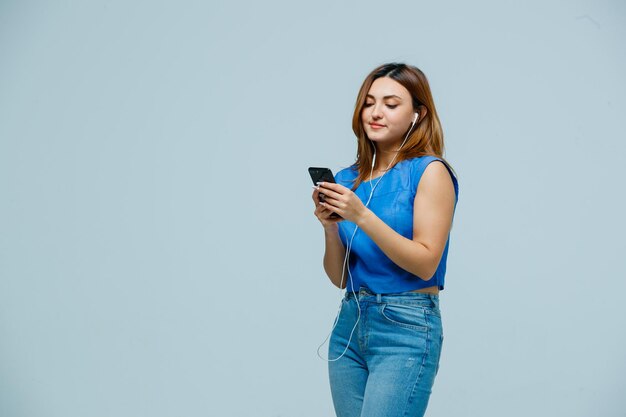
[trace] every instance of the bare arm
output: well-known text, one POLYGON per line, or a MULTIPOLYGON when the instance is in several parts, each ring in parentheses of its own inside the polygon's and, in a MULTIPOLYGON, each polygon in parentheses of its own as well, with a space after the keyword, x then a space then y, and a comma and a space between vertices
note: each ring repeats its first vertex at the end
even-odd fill
POLYGON ((343 289, 346 285, 347 277, 343 277, 343 283, 341 283, 343 266, 345 255, 345 248, 341 242, 337 222, 343 220, 331 218, 332 211, 319 204, 319 191, 315 188, 312 197, 316 207, 314 213, 324 228, 325 240, 325 251, 323 261, 324 270, 332 283, 336 286, 343 289))
MULTIPOLYGON (((321 182, 319 186, 325 195, 326 202, 318 204, 330 212, 334 211, 345 219, 357 224, 396 265, 425 280, 432 278, 441 259, 452 223, 456 196, 451 176, 444 164, 439 161, 432 161, 426 168, 419 182, 414 201, 413 226, 413 239, 406 238, 391 228, 366 207, 356 194, 349 189, 339 184, 321 182)), ((329 257, 329 266, 327 273, 332 272, 333 276, 328 275, 337 286, 335 272, 339 270, 337 254, 329 257), (332 271, 330 267, 330 258, 333 265, 332 271)), ((325 219, 318 215, 326 227, 325 219)), ((327 250, 332 247, 327 244, 327 250)))
POLYGON ((346 276, 343 277, 343 283, 341 282, 342 278, 343 267, 345 256, 345 248, 339 237, 338 226, 334 224, 334 227, 330 227, 324 228, 325 238, 325 251, 323 264, 326 273, 333 284, 341 289, 345 288, 348 277, 346 276))
POLYGON ((434 274, 441 259, 451 226, 453 216, 455 200, 455 191, 450 174, 442 162, 434 161, 428 165, 423 174, 419 183, 414 202, 414 213, 413 240, 406 238, 398 233, 386 224, 369 209, 363 210, 357 221, 358 225, 395 264, 425 280, 430 279, 434 274))

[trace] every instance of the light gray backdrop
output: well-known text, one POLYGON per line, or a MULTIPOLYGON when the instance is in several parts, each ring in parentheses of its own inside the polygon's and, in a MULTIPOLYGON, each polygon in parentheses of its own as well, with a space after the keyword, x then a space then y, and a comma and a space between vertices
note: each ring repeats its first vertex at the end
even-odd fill
POLYGON ((335 2, 67 1, 0 1, 0 415, 4 417, 332 416, 326 365, 315 352, 330 330, 341 295, 322 272, 323 230, 314 215, 308 166, 329 166, 334 172, 353 163, 356 149, 350 121, 357 92, 365 75, 382 62, 404 61, 422 68, 429 78, 446 135, 447 157, 459 174, 460 192, 448 261, 447 287, 441 295, 445 337, 441 366, 431 398, 428 416, 625 416, 626 352, 626 270, 623 259, 625 138, 626 8, 624 1, 335 2))

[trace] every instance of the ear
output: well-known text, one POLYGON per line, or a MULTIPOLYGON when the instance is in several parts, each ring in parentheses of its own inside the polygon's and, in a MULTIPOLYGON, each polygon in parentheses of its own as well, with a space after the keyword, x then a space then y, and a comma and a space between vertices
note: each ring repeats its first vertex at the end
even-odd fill
POLYGON ((428 111, 426 107, 422 105, 420 105, 416 110, 418 113, 419 111, 419 119, 421 122, 426 115, 428 111))

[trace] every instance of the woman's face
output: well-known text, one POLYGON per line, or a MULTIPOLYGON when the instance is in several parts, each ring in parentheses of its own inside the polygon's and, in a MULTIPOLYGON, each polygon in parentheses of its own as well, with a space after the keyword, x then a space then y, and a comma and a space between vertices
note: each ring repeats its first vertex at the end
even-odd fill
POLYGON ((361 115, 363 127, 369 139, 378 143, 392 146, 397 142, 402 142, 406 133, 411 126, 414 115, 410 93, 406 88, 396 81, 388 77, 382 77, 375 80, 370 87, 361 115))

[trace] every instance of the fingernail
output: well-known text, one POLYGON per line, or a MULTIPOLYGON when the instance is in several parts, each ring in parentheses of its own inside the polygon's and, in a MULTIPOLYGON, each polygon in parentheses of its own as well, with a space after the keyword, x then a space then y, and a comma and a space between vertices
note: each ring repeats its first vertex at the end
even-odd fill
POLYGON ((324 182, 318 182, 315 184, 320 185, 324 184, 322 183, 324 182))

